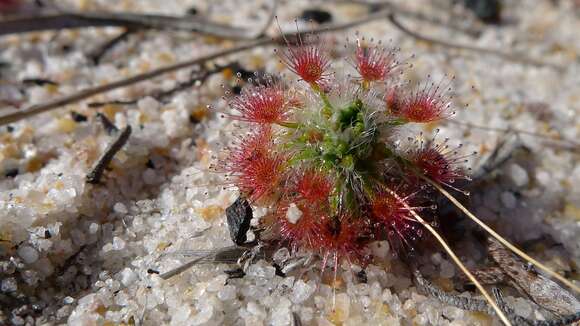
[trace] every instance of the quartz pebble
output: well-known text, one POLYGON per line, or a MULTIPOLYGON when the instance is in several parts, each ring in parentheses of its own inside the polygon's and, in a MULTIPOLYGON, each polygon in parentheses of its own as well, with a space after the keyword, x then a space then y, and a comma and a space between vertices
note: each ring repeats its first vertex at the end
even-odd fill
POLYGON ((515 208, 517 203, 517 200, 513 193, 507 191, 502 193, 500 197, 502 203, 506 208, 511 209, 515 208))
POLYGON ((530 317, 532 313, 532 308, 531 306, 525 299, 521 298, 516 298, 512 304, 512 308, 516 314, 526 318, 530 317))
POLYGON ((518 187, 522 187, 528 184, 529 180, 528 174, 526 170, 519 165, 514 163, 515 164, 511 164, 508 168, 508 175, 514 184, 518 187))
POLYGON ((122 203, 119 202, 114 205, 113 209, 116 213, 123 214, 127 214, 128 212, 126 206, 122 203))
POLYGON ((121 280, 120 278, 121 283, 125 286, 129 286, 131 284, 137 279, 137 275, 129 268, 125 268, 121 273, 121 280))
POLYGON ((15 292, 18 288, 18 286, 15 278, 11 277, 9 277, 3 279, 0 284, 0 291, 6 293, 15 292))
POLYGON ((220 300, 225 301, 234 299, 236 296, 236 288, 232 285, 226 285, 219 291, 217 295, 220 300))
POLYGON ((294 285, 292 297, 292 302, 296 304, 302 303, 302 302, 306 300, 314 293, 315 289, 315 287, 313 283, 309 282, 307 283, 302 280, 298 280, 298 281, 294 283, 294 285))
POLYGON ((449 279, 453 277, 455 274, 455 267, 453 264, 446 260, 445 260, 441 262, 440 267, 440 276, 443 278, 449 279))
POLYGON ((18 248, 18 255, 22 258, 25 263, 30 264, 34 263, 35 262, 39 259, 39 254, 37 250, 29 246, 22 246, 18 248))
POLYGON ((118 237, 114 237, 113 239, 112 246, 112 250, 117 250, 115 251, 123 250, 125 247, 126 243, 122 238, 118 237))

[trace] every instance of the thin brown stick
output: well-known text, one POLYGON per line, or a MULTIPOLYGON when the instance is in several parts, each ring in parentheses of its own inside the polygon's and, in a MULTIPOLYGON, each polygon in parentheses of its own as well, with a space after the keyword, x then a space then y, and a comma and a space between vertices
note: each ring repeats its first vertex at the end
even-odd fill
POLYGON ((262 35, 271 23, 279 0, 274 0, 273 7, 265 27, 256 32, 248 29, 216 23, 198 17, 145 14, 139 14, 127 12, 70 12, 64 11, 59 13, 40 16, 20 17, 0 21, 0 35, 49 30, 58 30, 69 28, 113 26, 124 27, 131 29, 137 28, 183 30, 214 36, 226 39, 254 39, 262 35))
POLYGON ((495 312, 505 325, 511 325, 510 321, 503 312, 497 305, 488 292, 472 274, 456 255, 439 233, 407 204, 396 192, 385 186, 386 191, 407 209, 416 220, 420 223, 433 235, 450 257, 460 269, 478 289, 495 312))
POLYGON ((575 290, 576 292, 580 293, 580 288, 568 280, 528 255, 512 244, 479 219, 466 208, 453 196, 441 186, 429 178, 421 174, 418 175, 435 188, 446 197, 458 208, 477 224, 506 247, 519 256, 558 280, 570 288, 575 290))
MULTIPOLYGON (((271 45, 283 42, 283 37, 292 37, 295 33, 286 33, 275 38, 263 37, 232 48, 221 50, 199 57, 194 58, 171 65, 163 67, 144 73, 110 83, 85 89, 75 93, 51 100, 45 103, 32 105, 20 111, 4 115, 0 117, 0 126, 19 121, 26 118, 86 99, 95 95, 131 85, 177 70, 201 64, 226 56, 241 52, 261 46, 271 45)), ((349 22, 329 25, 305 31, 304 34, 318 34, 346 29, 387 17, 388 11, 381 11, 363 18, 349 22)))
POLYGON ((113 48, 118 44, 127 39, 135 30, 132 28, 126 28, 120 33, 114 37, 101 44, 92 51, 87 55, 94 64, 98 65, 103 57, 107 52, 113 48))
POLYGON ((123 129, 112 143, 107 148, 102 156, 91 170, 87 175, 86 180, 87 183, 98 184, 103 174, 105 169, 111 161, 116 153, 123 147, 129 138, 131 134, 131 126, 129 125, 123 129))
POLYGON ((453 43, 448 41, 434 38, 433 37, 425 36, 413 31, 406 27, 397 20, 394 14, 390 14, 388 17, 389 21, 398 29, 402 32, 418 40, 432 44, 448 48, 451 48, 496 56, 510 61, 537 66, 546 66, 561 71, 566 70, 562 66, 523 56, 525 55, 501 51, 496 49, 489 49, 470 45, 453 43))
POLYGON ((183 30, 230 39, 250 39, 255 37, 254 32, 238 27, 233 27, 215 23, 190 16, 184 17, 126 13, 99 12, 73 13, 61 13, 42 16, 24 17, 10 19, 0 22, 0 35, 4 35, 37 31, 52 30, 59 30, 69 28, 95 27, 114 26, 132 28, 165 29, 183 30))

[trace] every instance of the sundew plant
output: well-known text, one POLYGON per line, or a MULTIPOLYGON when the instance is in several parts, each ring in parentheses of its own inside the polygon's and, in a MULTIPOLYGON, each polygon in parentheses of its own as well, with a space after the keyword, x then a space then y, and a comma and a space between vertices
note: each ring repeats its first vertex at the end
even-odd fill
POLYGON ((401 72, 410 66, 398 60, 398 50, 384 48, 381 44, 357 39, 354 52, 347 61, 353 68, 353 75, 343 75, 333 72, 330 58, 315 41, 304 40, 298 34, 297 42, 278 52, 280 59, 300 80, 293 82, 282 76, 271 75, 257 76, 236 96, 227 95, 226 99, 232 111, 226 114, 229 118, 240 121, 244 128, 232 145, 225 149, 224 158, 216 168, 227 173, 229 179, 240 191, 241 195, 255 205, 269 207, 271 212, 260 220, 260 226, 270 237, 265 239, 285 244, 293 251, 304 251, 320 254, 325 266, 332 260, 336 269, 339 261, 344 259, 364 265, 369 259, 367 248, 370 242, 387 239, 396 251, 413 251, 415 241, 419 241, 429 232, 435 237, 459 267, 476 285, 505 323, 510 323, 485 290, 463 265, 429 221, 436 219, 434 189, 439 191, 505 245, 541 268, 546 268, 514 247, 470 213, 445 188, 463 194, 455 185, 459 179, 469 179, 462 165, 470 154, 462 153, 461 146, 450 147, 447 139, 424 140, 421 133, 408 139, 402 131, 410 125, 429 123, 453 117, 449 88, 452 78, 435 81, 429 76, 417 86, 401 79, 401 72))
POLYGON ((357 75, 339 76, 331 70, 331 62, 318 46, 299 43, 279 55, 290 70, 300 78, 297 84, 288 83, 279 76, 258 76, 237 96, 227 99, 234 112, 229 117, 243 122, 247 129, 227 151, 229 155, 220 164, 244 196, 257 205, 272 206, 272 214, 262 221, 262 226, 277 233, 281 241, 286 243, 294 250, 307 250, 319 252, 325 261, 331 257, 335 262, 342 258, 361 263, 365 261, 367 244, 378 239, 388 239, 394 248, 413 250, 413 243, 423 236, 423 227, 411 213, 429 210, 434 206, 433 197, 426 195, 427 182, 420 177, 425 176, 451 188, 456 180, 467 178, 460 165, 465 160, 463 155, 443 142, 423 141, 419 134, 416 140, 400 139, 401 129, 412 123, 426 123, 449 117, 453 114, 447 88, 440 83, 428 82, 414 88, 399 80, 404 65, 397 60, 396 51, 382 48, 380 44, 367 46, 363 40, 357 40, 355 54, 350 62, 356 69, 357 75))

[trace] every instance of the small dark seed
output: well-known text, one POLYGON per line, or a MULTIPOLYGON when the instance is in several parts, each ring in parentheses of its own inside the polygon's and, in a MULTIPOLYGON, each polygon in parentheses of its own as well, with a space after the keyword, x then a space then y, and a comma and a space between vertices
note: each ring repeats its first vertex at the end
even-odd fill
POLYGON ((301 20, 306 21, 313 21, 319 24, 322 24, 327 23, 332 21, 332 16, 329 12, 319 9, 307 9, 305 10, 304 10, 300 17, 301 20))
POLYGON ((147 273, 150 274, 160 274, 160 272, 156 270, 152 269, 147 269, 147 273))
POLYGON ((63 45, 61 47, 61 51, 65 53, 70 51, 72 47, 68 44, 63 45))
POLYGON ((150 158, 146 163, 146 167, 147 167, 151 169, 155 169, 155 166, 152 160, 150 158))
POLYGON ((192 124, 197 124, 201 122, 195 115, 191 114, 189 116, 189 122, 192 124))
POLYGON ((71 111, 71 115, 72 119, 76 122, 86 122, 88 120, 87 116, 84 115, 76 112, 75 111, 71 111))
POLYGON ((25 85, 41 86, 48 85, 58 85, 58 83, 48 79, 40 78, 27 78, 20 81, 25 85))
POLYGON ((356 275, 360 283, 367 283, 368 281, 367 275, 365 270, 363 269, 356 274, 356 275))
POLYGON ((19 174, 19 170, 17 169, 12 169, 8 170, 5 174, 6 177, 12 177, 12 178, 17 176, 19 174))
POLYGON ((199 12, 196 7, 191 7, 186 11, 187 15, 194 16, 198 14, 199 12))
POLYGON ((480 20, 486 23, 491 24, 498 24, 501 20, 501 10, 502 6, 500 0, 463 0, 465 7, 472 11, 480 20))

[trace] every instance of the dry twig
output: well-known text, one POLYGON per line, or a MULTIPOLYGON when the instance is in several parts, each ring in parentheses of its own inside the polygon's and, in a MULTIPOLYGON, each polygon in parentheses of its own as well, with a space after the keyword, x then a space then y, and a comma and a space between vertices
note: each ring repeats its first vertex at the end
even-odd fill
POLYGON ((184 30, 219 37, 225 39, 254 39, 262 36, 273 20, 278 4, 278 0, 273 0, 271 11, 264 27, 256 32, 248 29, 221 24, 209 21, 200 17, 145 14, 139 14, 127 12, 74 12, 58 9, 59 13, 48 14, 39 16, 19 17, 0 21, 0 36, 10 34, 49 30, 59 30, 69 28, 115 26, 131 29, 143 28, 150 29, 157 29, 184 30))
POLYGON ((0 35, 49 30, 59 30, 69 28, 94 27, 114 26, 130 28, 166 29, 183 30, 229 39, 251 39, 257 37, 254 33, 243 28, 229 26, 212 22, 195 17, 188 16, 184 17, 128 13, 98 12, 69 12, 42 16, 26 17, 5 20, 0 23, 0 35))
POLYGON ((101 158, 97 161, 95 165, 88 174, 86 178, 86 182, 93 184, 98 184, 103 174, 105 169, 111 161, 116 153, 123 147, 129 138, 132 130, 130 125, 129 125, 123 129, 112 143, 108 147, 105 151, 101 158))
POLYGON ((105 54, 114 47, 121 42, 127 39, 129 35, 133 33, 136 30, 132 28, 126 28, 126 29, 111 39, 105 42, 97 47, 87 55, 94 64, 98 65, 105 54))

